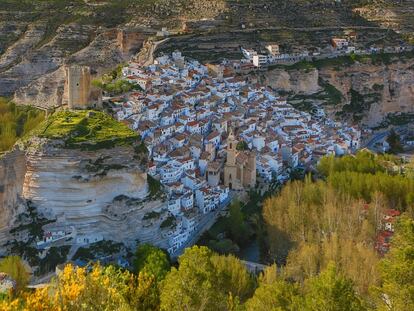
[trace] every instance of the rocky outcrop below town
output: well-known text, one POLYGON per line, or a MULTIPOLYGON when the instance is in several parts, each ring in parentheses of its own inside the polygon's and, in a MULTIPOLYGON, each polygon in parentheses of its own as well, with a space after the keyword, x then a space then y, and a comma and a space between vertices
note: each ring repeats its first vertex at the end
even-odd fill
MULTIPOLYGON (((146 173, 142 168, 141 160, 137 158, 133 146, 122 146, 94 151, 86 151, 63 148, 59 142, 33 137, 25 146, 25 151, 16 150, 5 155, 0 161, 0 209, 1 213, 0 226, 0 244, 4 245, 14 239, 27 241, 28 236, 21 233, 20 227, 27 225, 24 221, 28 208, 34 208, 39 218, 43 220, 43 230, 52 231, 69 230, 73 239, 69 244, 87 244, 102 240, 110 240, 134 246, 137 240, 141 242, 150 242, 164 247, 168 246, 164 231, 159 229, 159 225, 168 216, 162 197, 153 198, 149 190, 146 173), (12 232, 19 232, 18 236, 12 232)), ((8 250, 4 246, 3 253, 8 250)))
POLYGON ((340 101, 335 105, 325 103, 325 108, 333 114, 346 118, 353 117, 359 122, 368 126, 374 127, 380 124, 390 115, 405 113, 414 113, 414 59, 401 56, 401 60, 395 57, 388 62, 374 63, 369 60, 362 62, 355 61, 352 65, 326 66, 309 69, 292 69, 288 67, 284 69, 279 68, 270 70, 263 75, 266 84, 276 89, 284 91, 294 96, 299 95, 313 99, 318 103, 323 103, 321 94, 328 83, 341 93, 340 101))

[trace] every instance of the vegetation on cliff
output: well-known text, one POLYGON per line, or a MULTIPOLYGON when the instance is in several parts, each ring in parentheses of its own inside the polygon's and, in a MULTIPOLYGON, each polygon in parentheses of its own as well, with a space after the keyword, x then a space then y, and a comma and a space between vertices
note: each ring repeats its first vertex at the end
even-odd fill
POLYGON ((39 137, 57 140, 62 140, 67 148, 79 148, 89 150, 94 150, 106 148, 111 148, 115 146, 132 144, 138 140, 139 136, 125 125, 115 120, 105 113, 97 111, 61 111, 52 115, 37 131, 39 137))
POLYGON ((274 65, 269 68, 282 68, 288 70, 310 70, 315 68, 319 69, 329 67, 335 68, 338 72, 342 67, 348 67, 353 65, 356 63, 368 64, 377 65, 387 65, 401 61, 405 61, 414 58, 414 52, 410 51, 409 52, 397 53, 383 53, 385 52, 360 55, 356 54, 352 54, 343 56, 339 56, 334 58, 316 59, 312 61, 301 61, 297 63, 290 65, 274 65))
POLYGON ((29 282, 30 276, 29 270, 26 264, 17 256, 8 256, 10 257, 3 258, 0 262, 0 272, 6 273, 16 282, 14 290, 18 292, 23 291, 29 282))
POLYGON ((12 147, 18 139, 24 136, 34 129, 38 124, 44 120, 44 112, 29 106, 17 106, 13 103, 3 98, 0 98, 0 153, 11 149, 12 147))
POLYGON ((142 91, 142 88, 137 84, 129 82, 122 77, 122 70, 123 64, 119 65, 109 73, 103 75, 99 78, 97 78, 92 81, 92 85, 96 87, 101 89, 109 94, 116 95, 122 94, 129 91, 133 90, 142 91))
POLYGON ((401 137, 396 133, 394 129, 391 129, 391 130, 386 140, 389 145, 390 149, 389 151, 396 154, 397 153, 403 152, 403 147, 401 141, 401 137))

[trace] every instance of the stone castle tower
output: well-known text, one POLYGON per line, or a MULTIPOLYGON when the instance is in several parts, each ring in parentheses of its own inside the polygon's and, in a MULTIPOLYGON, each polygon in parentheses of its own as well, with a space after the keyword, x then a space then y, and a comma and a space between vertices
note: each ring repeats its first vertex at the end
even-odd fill
POLYGON ((90 67, 86 66, 71 65, 65 67, 66 80, 65 87, 65 91, 67 100, 67 104, 69 109, 78 109, 97 108, 101 107, 101 91, 92 87, 91 83, 92 81, 91 75, 91 71, 90 67))
POLYGON ((147 35, 143 30, 138 31, 135 29, 127 29, 117 29, 116 38, 118 46, 120 51, 123 56, 130 56, 135 54, 139 51, 142 46, 145 39, 146 39, 147 35))

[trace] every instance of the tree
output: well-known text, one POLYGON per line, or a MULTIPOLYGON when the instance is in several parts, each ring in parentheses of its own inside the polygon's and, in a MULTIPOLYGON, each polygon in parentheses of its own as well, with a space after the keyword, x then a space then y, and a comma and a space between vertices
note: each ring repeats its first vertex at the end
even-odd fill
POLYGON ((377 267, 378 257, 374 250, 369 247, 364 243, 358 243, 354 240, 350 240, 346 238, 339 238, 336 234, 318 244, 312 243, 301 243, 298 248, 290 252, 288 258, 284 271, 285 277, 303 283, 306 279, 316 276, 332 262, 336 262, 337 270, 351 279, 359 293, 367 294, 370 286, 379 284, 379 275, 377 267))
POLYGON ((209 240, 208 245, 208 247, 214 251, 219 253, 220 254, 237 254, 240 250, 239 246, 229 239, 220 239, 218 240, 209 240))
POLYGON ((302 310, 303 300, 301 296, 298 284, 291 284, 282 279, 277 272, 277 267, 275 264, 263 270, 265 271, 258 277, 259 285, 254 294, 253 297, 246 302, 246 311, 265 311, 270 310, 287 311, 302 310))
POLYGON ((0 302, 0 310, 18 311, 19 310, 44 311, 67 310, 65 311, 90 310, 102 311, 111 310, 121 310, 125 311, 140 310, 158 310, 159 306, 158 291, 154 277, 141 273, 137 276, 127 271, 123 271, 112 266, 104 267, 97 265, 93 266, 89 272, 84 268, 76 268, 68 264, 61 273, 47 286, 43 288, 37 289, 32 293, 23 293, 16 300, 0 302))
POLYGON ((0 272, 3 272, 9 275, 16 283, 16 291, 18 292, 24 289, 29 282, 30 278, 30 274, 29 273, 28 268, 21 259, 17 256, 10 256, 5 258, 0 261, 0 272))
POLYGON ((239 309, 241 303, 251 296, 254 288, 254 280, 240 260, 233 256, 221 256, 213 252, 206 247, 195 246, 185 250, 184 254, 179 258, 179 269, 173 268, 161 284, 161 310, 235 310, 239 309))
POLYGON ((211 260, 213 252, 206 247, 195 246, 185 250, 184 254, 180 256, 178 269, 173 267, 161 284, 161 294, 160 298, 161 304, 161 310, 177 311, 186 310, 221 310, 225 309, 227 303, 226 294, 218 286, 219 283, 216 270, 211 260))
POLYGON ((215 268, 217 274, 218 282, 217 286, 225 293, 230 293, 232 297, 238 297, 242 303, 244 301, 253 293, 254 284, 253 279, 247 270, 244 264, 237 258, 232 255, 224 256, 216 255, 211 256, 211 260, 215 268))
POLYGON ((91 83, 94 87, 102 89, 104 86, 104 84, 102 80, 100 79, 93 79, 91 83))
POLYGON ((246 311, 265 311, 269 310, 286 311, 302 310, 301 307, 301 298, 299 294, 299 289, 297 285, 287 283, 287 282, 281 279, 270 284, 261 284, 256 290, 253 297, 247 301, 246 306, 246 311))
POLYGON ((237 201, 232 203, 229 209, 229 213, 228 222, 229 226, 230 234, 233 240, 239 244, 243 244, 243 243, 247 242, 247 237, 249 236, 248 232, 248 228, 245 222, 243 211, 242 213, 240 202, 237 201))
POLYGON ((366 310, 360 298, 356 293, 353 287, 353 282, 338 273, 335 265, 332 261, 320 275, 310 278, 305 284, 306 293, 305 298, 305 306, 304 310, 313 311, 361 311, 366 310))
POLYGON ((247 150, 249 149, 248 145, 244 140, 239 142, 238 142, 236 146, 236 150, 240 151, 247 150))
POLYGON ((42 122, 44 118, 44 113, 41 111, 29 106, 17 106, 12 102, 5 98, 0 97, 0 152, 9 150, 17 140, 32 130, 42 122))
POLYGON ((149 190, 150 197, 154 197, 160 194, 160 192, 162 185, 160 181, 154 178, 150 175, 148 173, 147 177, 147 181, 149 190))
POLYGON ((394 129, 391 129, 391 130, 386 140, 390 147, 390 152, 395 154, 403 151, 403 146, 402 148, 401 140, 400 136, 396 133, 394 129))
POLYGON ((380 268, 382 279, 382 286, 376 289, 379 297, 379 310, 393 310, 397 311, 410 310, 414 310, 414 219, 404 215, 402 215, 396 225, 395 232, 391 242, 390 252, 386 256, 380 263, 380 268))
POLYGON ((169 258, 166 252, 156 247, 149 244, 143 244, 138 247, 136 251, 134 263, 134 268, 137 273, 142 272, 149 275, 153 275, 157 281, 163 280, 170 269, 170 263, 169 258))

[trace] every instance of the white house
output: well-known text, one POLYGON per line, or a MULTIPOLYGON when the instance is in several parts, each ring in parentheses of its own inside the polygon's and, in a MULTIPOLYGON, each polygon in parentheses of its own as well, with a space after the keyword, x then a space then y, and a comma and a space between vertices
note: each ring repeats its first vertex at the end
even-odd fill
POLYGON ((175 216, 179 215, 181 211, 181 201, 180 197, 176 196, 171 196, 168 201, 168 210, 175 216))
POLYGON ((189 209, 193 208, 194 204, 194 197, 192 191, 188 191, 188 192, 181 196, 181 205, 185 210, 189 210, 189 209))
POLYGON ((196 199, 197 205, 202 213, 206 214, 207 213, 215 209, 214 198, 209 188, 202 188, 196 190, 196 199))
POLYGON ((160 168, 161 182, 164 183, 170 183, 178 181, 181 177, 183 173, 183 167, 181 163, 175 160, 171 160, 173 161, 170 161, 160 168))

